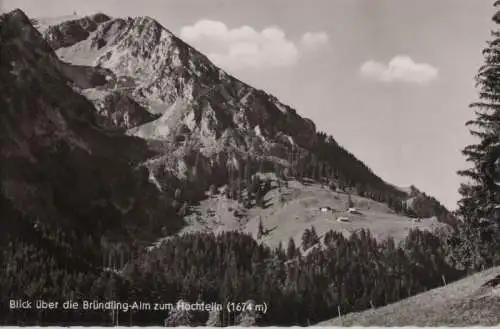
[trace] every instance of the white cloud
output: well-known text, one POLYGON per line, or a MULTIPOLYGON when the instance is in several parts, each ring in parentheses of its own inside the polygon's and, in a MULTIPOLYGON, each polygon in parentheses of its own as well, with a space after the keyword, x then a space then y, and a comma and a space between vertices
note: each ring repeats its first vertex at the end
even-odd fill
POLYGON ((360 74, 366 78, 386 83, 397 82, 401 82, 421 84, 427 84, 438 78, 438 68, 426 63, 416 63, 408 56, 404 55, 395 56, 388 64, 385 64, 371 60, 366 62, 360 67, 360 74))
POLYGON ((283 67, 291 66, 297 63, 305 49, 317 49, 328 42, 328 37, 324 32, 314 33, 305 33, 299 44, 294 42, 287 37, 283 30, 274 26, 258 31, 248 25, 230 29, 221 21, 201 20, 192 25, 183 27, 180 32, 180 37, 206 54, 216 64, 228 70, 235 70, 249 68, 260 68, 283 67))
POLYGON ((323 32, 307 32, 302 36, 301 43, 304 47, 311 49, 316 49, 320 47, 329 42, 329 38, 327 34, 323 32))

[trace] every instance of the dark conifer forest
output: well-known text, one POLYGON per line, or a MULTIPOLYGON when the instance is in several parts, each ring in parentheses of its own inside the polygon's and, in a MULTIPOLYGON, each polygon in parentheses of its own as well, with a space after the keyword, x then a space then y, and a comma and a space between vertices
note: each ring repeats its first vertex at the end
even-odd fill
MULTIPOLYGON (((323 237, 324 248, 315 247, 304 257, 292 241, 288 246, 272 249, 256 242, 251 236, 233 232, 216 235, 212 233, 183 235, 164 242, 160 247, 134 257, 129 253, 113 252, 96 267, 70 256, 76 242, 54 235, 44 238, 41 232, 33 230, 30 235, 24 234, 22 239, 12 239, 3 247, 2 258, 3 269, 0 273, 1 303, 6 306, 13 297, 24 300, 41 299, 64 302, 68 300, 79 301, 88 300, 129 302, 146 301, 150 303, 175 303, 180 299, 194 303, 198 301, 224 303, 228 301, 244 302, 251 299, 258 304, 267 304, 267 312, 256 315, 256 325, 306 325, 337 316, 340 309, 341 314, 382 306, 453 281, 463 276, 465 272, 453 268, 445 261, 445 252, 439 239, 429 232, 411 231, 405 241, 398 245, 391 239, 378 243, 368 231, 362 230, 347 238, 332 230, 323 237)), ((2 324, 30 325, 76 323, 84 325, 113 325, 118 320, 121 325, 158 325, 166 317, 166 313, 152 310, 122 311, 114 315, 108 311, 18 310, 14 312, 2 307, 2 324)), ((204 325, 208 319, 208 313, 204 313, 180 325, 204 325)), ((236 316, 223 311, 219 316, 226 325, 238 324, 236 316)), ((303 240, 307 244, 309 238, 316 239, 313 234, 305 233, 303 240)))

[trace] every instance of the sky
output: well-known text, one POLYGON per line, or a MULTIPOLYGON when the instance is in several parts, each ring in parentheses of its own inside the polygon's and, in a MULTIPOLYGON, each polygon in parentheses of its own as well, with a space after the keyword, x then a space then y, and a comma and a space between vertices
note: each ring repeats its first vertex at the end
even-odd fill
POLYGON ((3 10, 21 8, 29 17, 52 17, 76 13, 80 15, 101 12, 114 16, 150 16, 182 39, 207 55, 216 64, 238 78, 258 88, 269 92, 296 109, 298 113, 313 120, 319 130, 327 132, 386 181, 401 187, 412 185, 435 197, 450 209, 456 209, 459 184, 464 181, 455 172, 468 167, 460 150, 474 141, 463 124, 474 116, 469 104, 478 98, 473 79, 482 62, 481 52, 490 36, 491 18, 494 13, 493 0, 233 0, 3 0, 3 10))

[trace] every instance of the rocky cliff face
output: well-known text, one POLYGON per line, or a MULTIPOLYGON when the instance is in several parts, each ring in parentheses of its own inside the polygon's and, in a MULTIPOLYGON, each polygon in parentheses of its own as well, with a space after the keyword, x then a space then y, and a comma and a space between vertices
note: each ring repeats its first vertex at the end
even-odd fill
MULTIPOLYGON (((224 184, 235 175, 233 168, 241 174, 251 161, 255 172, 261 164, 289 166, 301 156, 311 162, 323 161, 321 171, 341 175, 356 161, 355 175, 375 181, 374 192, 403 194, 386 184, 358 160, 335 143, 321 142, 313 122, 298 115, 296 111, 265 92, 254 88, 229 75, 211 63, 205 56, 183 42, 151 18, 113 18, 100 14, 59 23, 37 31, 26 16, 19 10, 1 16, 1 48, 0 79, 11 83, 0 83, 1 164, 0 176, 3 196, 18 211, 53 223, 70 221, 72 228, 95 227, 98 236, 106 234, 151 238, 153 230, 174 231, 184 224, 176 216, 172 204, 176 189, 185 187, 180 202, 195 200, 195 195, 212 184, 224 184), (200 189, 189 194, 188 189, 200 189)), ((352 180, 347 173, 345 181, 352 180)))
POLYGON ((99 24, 110 20, 109 16, 102 14, 98 14, 80 19, 76 19, 65 21, 56 26, 49 26, 47 31, 45 31, 46 40, 53 49, 56 50, 63 47, 71 46, 78 42, 85 40, 90 34, 96 30, 99 24))
POLYGON ((161 117, 129 132, 140 137, 173 143, 181 137, 184 147, 201 150, 202 155, 209 158, 233 148, 236 153, 262 157, 280 156, 295 147, 307 149, 314 145, 316 138, 315 124, 299 116, 296 111, 281 103, 277 99, 234 78, 212 64, 205 56, 183 42, 150 17, 108 19, 104 16, 96 15, 53 26, 45 31, 45 37, 53 46, 62 60, 75 65, 87 65, 108 69, 118 78, 113 87, 161 117), (62 37, 74 30, 76 37, 62 37))
POLYGON ((94 88, 89 88, 81 91, 82 94, 93 103, 97 111, 98 117, 98 124, 102 127, 120 132, 125 132, 130 129, 154 120, 160 116, 151 113, 135 101, 129 96, 118 91, 94 88))
MULTIPOLYGON (((141 139, 108 132, 100 126, 101 116, 91 102, 80 94, 81 88, 67 74, 67 69, 92 71, 92 68, 74 67, 60 62, 49 45, 21 11, 17 10, 0 16, 0 121, 0 192, 4 200, 10 204, 11 212, 16 211, 48 230, 64 227, 67 233, 72 232, 78 236, 97 240, 102 237, 127 239, 132 236, 145 238, 163 225, 169 225, 169 203, 148 180, 148 173, 139 165, 154 154, 141 139), (162 225, 158 224, 159 215, 162 225)), ((177 227, 181 224, 171 217, 170 228, 177 227)), ((13 227, 3 225, 2 230, 9 230, 13 227)))

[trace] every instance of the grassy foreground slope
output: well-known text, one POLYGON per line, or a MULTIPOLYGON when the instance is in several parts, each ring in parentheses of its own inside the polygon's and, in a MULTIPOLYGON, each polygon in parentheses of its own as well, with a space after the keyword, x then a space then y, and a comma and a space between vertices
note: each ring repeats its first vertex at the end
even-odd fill
POLYGON ((353 313, 316 324, 318 326, 500 326, 500 284, 495 287, 483 286, 486 282, 500 275, 500 267, 495 267, 468 277, 443 287, 435 289, 377 309, 357 313, 353 313))

